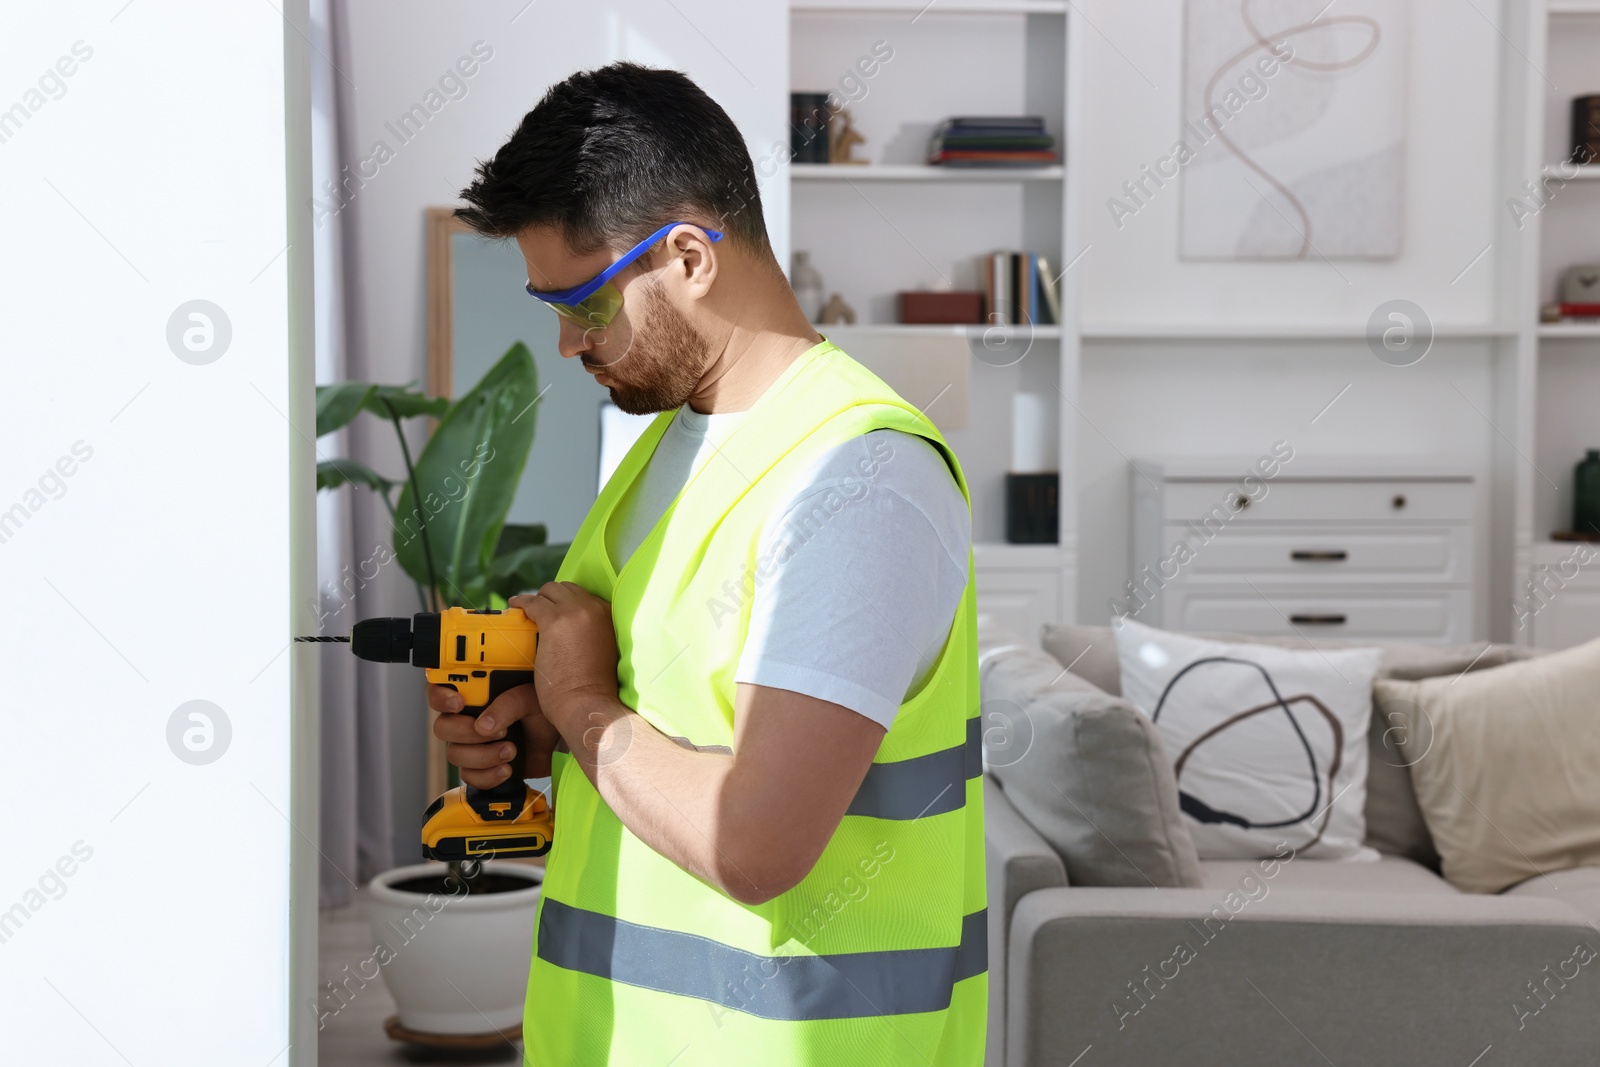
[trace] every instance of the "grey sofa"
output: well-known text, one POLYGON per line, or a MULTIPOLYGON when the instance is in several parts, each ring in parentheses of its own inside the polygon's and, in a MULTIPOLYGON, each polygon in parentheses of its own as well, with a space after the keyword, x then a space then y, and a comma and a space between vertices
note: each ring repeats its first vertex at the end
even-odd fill
MULTIPOLYGON (((1554 872, 1493 896, 1460 893, 1440 877, 1403 768, 1375 759, 1367 807, 1368 842, 1384 854, 1378 863, 1337 863, 1297 857, 1275 865, 1270 876, 1250 862, 1199 862, 1198 888, 1074 886, 1067 876, 1078 858, 1060 853, 1021 812, 993 773, 985 776, 991 998, 987 1063, 992 1067, 1150 1065, 1273 1067, 1290 1064, 1385 1065, 1596 1065, 1600 1056, 1600 867, 1554 872)), ((984 708, 1026 709, 1047 696, 1055 705, 1120 699, 1079 679, 1041 694, 1040 672, 984 670, 984 708)), ((1047 760, 1008 767, 1004 776, 1015 791, 1026 775, 1051 775, 1047 760)), ((1104 659, 1079 655, 1075 667, 1109 685, 1104 659)), ((1010 636, 985 629, 979 650, 988 660, 1010 636)), ((1477 664, 1502 662, 1521 653, 1494 649, 1477 664)), ((1382 745, 1382 726, 1375 722, 1371 744, 1382 745)))

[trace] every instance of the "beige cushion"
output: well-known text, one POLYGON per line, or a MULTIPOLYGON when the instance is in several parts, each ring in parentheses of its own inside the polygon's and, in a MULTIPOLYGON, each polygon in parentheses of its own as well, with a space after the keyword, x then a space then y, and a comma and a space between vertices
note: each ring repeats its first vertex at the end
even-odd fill
MULTIPOLYGON (((1397 856, 1384 856, 1372 862, 1350 862, 1324 861, 1295 856, 1278 864, 1271 882, 1272 889, 1459 895, 1458 891, 1437 875, 1418 864, 1397 856)), ((1228 860, 1200 862, 1205 888, 1233 889, 1248 875, 1261 876, 1260 861, 1228 860)))
POLYGON ((981 655, 986 770, 1003 786, 1007 799, 1060 854, 1072 886, 1198 887, 1201 883, 1195 848, 1180 813, 1171 762, 1153 725, 1136 708, 1074 676, 1038 649, 990 645, 981 655))
POLYGON ((1441 858, 1443 876, 1464 891, 1492 893, 1535 876, 1600 862, 1600 694, 1600 640, 1564 651, 1471 674, 1412 682, 1385 680, 1374 684, 1377 710, 1401 728, 1396 738, 1409 766, 1415 794, 1441 858))

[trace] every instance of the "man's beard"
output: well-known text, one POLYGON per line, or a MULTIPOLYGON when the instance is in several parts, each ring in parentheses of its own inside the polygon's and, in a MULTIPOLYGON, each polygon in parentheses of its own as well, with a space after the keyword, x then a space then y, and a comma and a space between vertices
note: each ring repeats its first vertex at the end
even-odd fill
POLYGON ((683 406, 697 388, 709 343, 665 296, 659 283, 654 278, 642 280, 645 313, 636 321, 629 351, 611 363, 595 360, 584 357, 585 366, 602 369, 614 382, 609 389, 611 401, 624 412, 637 415, 651 414, 683 406))

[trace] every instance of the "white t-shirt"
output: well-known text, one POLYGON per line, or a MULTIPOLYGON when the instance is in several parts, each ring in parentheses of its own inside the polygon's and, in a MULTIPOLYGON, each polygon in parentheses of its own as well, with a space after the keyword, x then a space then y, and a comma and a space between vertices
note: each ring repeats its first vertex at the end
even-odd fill
MULTIPOLYGON (((735 681, 798 692, 847 707, 888 728, 905 697, 925 680, 945 642, 966 585, 971 516, 942 454, 922 437, 882 429, 852 439, 823 454, 796 482, 793 493, 765 526, 757 558, 775 561, 764 574, 729 583, 726 592, 729 615, 736 614, 741 597, 753 596, 750 625, 735 681)), ((738 463, 736 442, 726 454, 718 451, 748 413, 698 414, 686 406, 679 410, 608 531, 607 549, 619 569, 642 542, 688 480, 704 463, 738 463)))

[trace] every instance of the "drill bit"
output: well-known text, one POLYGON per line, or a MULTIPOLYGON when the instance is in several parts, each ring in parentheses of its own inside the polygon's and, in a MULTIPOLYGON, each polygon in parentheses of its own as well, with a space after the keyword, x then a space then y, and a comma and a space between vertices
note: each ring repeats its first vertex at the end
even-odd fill
POLYGON ((475 860, 454 860, 447 863, 448 872, 447 883, 452 879, 463 887, 467 895, 471 895, 474 891, 483 872, 483 865, 481 861, 475 860))
POLYGON ((293 642, 300 643, 306 642, 313 643, 350 643, 350 636, 317 636, 297 636, 293 638, 293 642))

